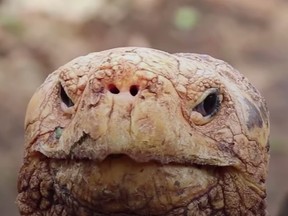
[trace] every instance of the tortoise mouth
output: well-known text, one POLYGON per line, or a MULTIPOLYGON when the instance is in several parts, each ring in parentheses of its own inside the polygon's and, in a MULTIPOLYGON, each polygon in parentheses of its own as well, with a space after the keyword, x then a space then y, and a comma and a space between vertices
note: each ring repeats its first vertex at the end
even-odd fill
POLYGON ((210 165, 206 165, 188 162, 179 162, 175 160, 172 160, 168 162, 162 162, 162 161, 152 157, 147 161, 143 161, 140 159, 136 158, 136 159, 131 157, 127 154, 123 153, 118 153, 120 154, 110 154, 105 157, 104 160, 97 162, 98 163, 107 162, 115 160, 118 160, 131 161, 131 163, 142 164, 150 164, 148 163, 154 164, 158 164, 159 166, 163 166, 167 165, 174 166, 193 167, 200 169, 202 168, 204 169, 209 167, 210 169, 215 166, 210 165))
POLYGON ((103 213, 130 212, 135 214, 139 212, 143 212, 139 215, 162 215, 176 208, 188 205, 193 200, 203 196, 218 183, 217 178, 217 172, 214 167, 193 165, 189 164, 188 165, 175 163, 163 164, 158 161, 140 162, 136 161, 125 154, 111 154, 101 161, 86 160, 62 161, 57 160, 52 163, 55 179, 57 185, 59 196, 66 196, 62 200, 77 200, 77 206, 84 206, 88 209, 103 213), (77 187, 73 186, 77 183, 77 187))
POLYGON ((122 153, 118 154, 111 154, 107 155, 105 159, 103 160, 109 160, 120 159, 123 158, 121 159, 129 158, 133 160, 133 159, 126 154, 122 153))
POLYGON ((106 136, 99 138, 94 138, 88 133, 83 133, 77 141, 71 142, 71 140, 64 139, 56 142, 52 146, 47 146, 39 141, 39 144, 33 149, 34 153, 39 153, 48 158, 60 159, 72 161, 93 161, 99 163, 105 160, 109 160, 113 158, 121 158, 125 156, 138 163, 155 162, 161 164, 180 164, 186 166, 197 166, 201 167, 202 165, 212 167, 233 167, 241 169, 243 165, 242 161, 231 151, 223 152, 226 154, 220 154, 217 145, 211 144, 214 150, 209 152, 210 148, 206 146, 208 141, 198 140, 198 138, 192 142, 186 141, 179 144, 176 139, 171 141, 157 140, 142 141, 137 139, 129 140, 123 139, 120 144, 116 140, 110 142, 106 136), (194 146, 192 149, 189 147, 194 146))
POLYGON ((122 153, 116 154, 110 154, 105 157, 104 160, 98 161, 94 161, 97 165, 101 166, 103 164, 110 164, 110 167, 117 163, 123 163, 127 165, 139 167, 157 167, 160 169, 164 169, 165 167, 169 167, 172 169, 188 169, 193 170, 195 169, 201 172, 202 169, 205 172, 209 172, 213 173, 213 175, 220 172, 221 168, 225 168, 223 167, 219 167, 214 165, 204 164, 197 163, 189 161, 179 161, 171 159, 167 162, 151 157, 148 161, 144 160, 144 161, 140 158, 139 160, 129 156, 128 154, 122 153))

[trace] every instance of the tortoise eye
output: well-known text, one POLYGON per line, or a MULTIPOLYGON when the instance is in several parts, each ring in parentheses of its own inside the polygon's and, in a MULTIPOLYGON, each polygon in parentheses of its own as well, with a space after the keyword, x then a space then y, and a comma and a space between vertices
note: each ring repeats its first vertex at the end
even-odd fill
POLYGON ((219 97, 218 92, 211 92, 211 93, 207 95, 205 99, 194 108, 194 111, 196 111, 200 113, 204 117, 208 116, 212 116, 216 114, 220 107, 220 101, 219 97))
POLYGON ((71 107, 75 105, 74 104, 73 102, 69 97, 61 84, 60 85, 60 96, 61 100, 67 107, 71 107))

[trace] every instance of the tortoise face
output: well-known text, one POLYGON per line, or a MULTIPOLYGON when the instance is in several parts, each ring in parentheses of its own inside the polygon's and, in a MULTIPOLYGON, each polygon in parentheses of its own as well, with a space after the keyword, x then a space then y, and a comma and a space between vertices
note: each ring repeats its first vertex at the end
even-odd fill
POLYGON ((268 158, 267 145, 269 130, 267 112, 263 100, 257 91, 240 74, 225 63, 207 56, 192 54, 180 54, 172 55, 155 50, 140 48, 122 48, 92 54, 76 59, 52 73, 34 95, 28 107, 26 119, 26 158, 39 153, 49 161, 49 171, 53 179, 55 192, 71 211, 91 215, 103 215, 111 213, 122 213, 134 215, 182 215, 186 212, 204 212, 208 215, 216 214, 255 213, 263 208, 265 196, 265 182, 268 158))

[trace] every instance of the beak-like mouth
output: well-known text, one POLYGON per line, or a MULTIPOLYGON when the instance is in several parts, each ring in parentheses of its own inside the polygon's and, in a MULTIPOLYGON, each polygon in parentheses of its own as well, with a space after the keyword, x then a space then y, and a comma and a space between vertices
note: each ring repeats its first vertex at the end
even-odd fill
POLYGON ((210 165, 206 165, 188 162, 180 162, 176 160, 172 160, 168 163, 162 163, 162 161, 155 159, 152 158, 148 161, 140 161, 130 157, 129 155, 125 154, 109 154, 111 155, 107 155, 107 156, 103 161, 99 161, 98 163, 102 163, 102 162, 106 163, 107 162, 111 162, 116 160, 119 161, 123 160, 124 161, 130 161, 131 163, 135 163, 140 165, 143 164, 157 164, 160 166, 166 166, 164 165, 179 167, 194 167, 198 169, 206 168, 207 169, 215 169, 216 167, 217 166, 210 165))
POLYGON ((202 140, 198 141, 184 144, 181 146, 177 143, 173 144, 164 142, 160 143, 146 142, 139 142, 136 140, 131 141, 121 146, 116 143, 109 143, 103 142, 99 139, 95 139, 87 133, 83 133, 73 145, 69 144, 66 140, 62 141, 60 138, 59 143, 51 147, 46 145, 37 145, 35 151, 40 153, 49 158, 72 160, 88 160, 100 163, 105 160, 111 160, 117 158, 129 158, 136 163, 140 163, 155 162, 163 165, 168 164, 181 164, 185 166, 200 166, 223 167, 233 167, 238 169, 241 165, 241 161, 235 157, 231 157, 230 152, 226 155, 220 156, 218 152, 213 152, 213 150, 205 148, 202 140), (208 156, 207 151, 211 150, 208 156))
POLYGON ((70 161, 56 160, 52 162, 52 170, 57 170, 54 174, 59 194, 65 194, 73 199, 78 201, 81 205, 96 212, 108 212, 112 213, 129 212, 134 215, 139 212, 143 215, 151 214, 156 215, 164 215, 171 210, 180 206, 187 205, 200 197, 205 196, 211 188, 215 187, 217 183, 217 167, 173 162, 167 164, 163 164, 159 161, 155 160, 151 160, 147 162, 141 162, 137 161, 125 154, 110 154, 106 156, 104 160, 99 161, 91 160, 74 160, 70 161), (75 183, 79 187, 72 187, 75 183), (150 211, 145 213, 145 209, 150 211), (80 187, 81 190, 75 189, 80 187))
MULTIPOLYGON (((148 143, 142 151, 130 147, 125 149, 109 148, 109 145, 98 145, 98 149, 94 148, 100 143, 87 134, 82 139, 71 148, 69 153, 69 157, 63 158, 51 158, 51 171, 59 196, 65 196, 62 200, 77 200, 76 206, 84 206, 85 209, 91 209, 91 214, 96 211, 100 215, 111 215, 123 212, 133 215, 174 215, 173 210, 181 208, 187 208, 188 204, 197 206, 204 199, 219 199, 219 209, 224 207, 222 183, 218 183, 228 174, 233 174, 235 178, 239 178, 245 182, 246 180, 242 178, 239 171, 233 164, 223 163, 212 157, 208 160, 197 155, 183 154, 181 157, 176 150, 170 154, 164 151, 153 151, 147 147, 155 143, 148 143)), ((137 143, 131 143, 137 147, 137 143)))

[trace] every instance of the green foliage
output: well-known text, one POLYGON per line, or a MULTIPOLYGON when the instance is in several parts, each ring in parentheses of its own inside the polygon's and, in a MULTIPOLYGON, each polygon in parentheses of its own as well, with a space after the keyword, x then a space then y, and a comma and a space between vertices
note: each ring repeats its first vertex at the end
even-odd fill
POLYGON ((184 6, 176 9, 174 16, 174 25, 181 30, 190 30, 194 28, 197 24, 199 20, 199 13, 195 8, 186 6, 184 6))
POLYGON ((0 25, 9 32, 13 34, 18 36, 22 34, 24 30, 24 27, 21 21, 15 17, 7 16, 0 16, 0 25))

